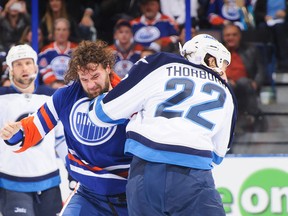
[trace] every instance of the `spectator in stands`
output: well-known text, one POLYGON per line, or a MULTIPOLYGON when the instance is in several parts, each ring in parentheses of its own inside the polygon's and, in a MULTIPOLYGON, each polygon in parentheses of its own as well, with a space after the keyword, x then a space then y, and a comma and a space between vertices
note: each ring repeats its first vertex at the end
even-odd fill
POLYGON ((5 51, 4 61, 2 58, 1 63, 1 79, 0 86, 10 86, 11 84, 11 82, 9 76, 9 71, 8 67, 6 63, 6 53, 5 51))
MULTIPOLYGON (((30 26, 27 26, 24 30, 19 42, 21 44, 27 44, 31 46, 32 44, 32 31, 30 26)), ((43 46, 43 36, 42 32, 40 28, 38 28, 38 47, 40 51, 41 51, 41 50, 43 46)))
POLYGON ((82 18, 78 25, 79 29, 80 38, 81 40, 85 40, 96 41, 97 37, 97 32, 95 27, 94 22, 92 18, 94 12, 93 9, 89 8, 86 8, 85 10, 82 18))
POLYGON ((258 105, 258 100, 259 92, 264 82, 266 77, 265 70, 265 65, 257 47, 246 43, 242 43, 241 38, 241 29, 236 25, 231 23, 226 25, 223 29, 223 39, 224 43, 227 48, 231 53, 231 62, 229 66, 226 71, 227 78, 229 83, 232 87, 234 91, 238 101, 239 117, 243 116, 247 119, 251 120, 251 122, 245 122, 244 128, 252 125, 246 125, 246 123, 254 123, 261 118, 261 111, 258 105))
POLYGON ((207 13, 209 5, 210 0, 198 0, 199 4, 199 7, 197 12, 199 21, 198 22, 199 28, 202 29, 209 29, 211 28, 211 24, 209 22, 207 17, 207 13))
POLYGON ((43 33, 44 37, 44 45, 46 45, 54 41, 53 34, 55 20, 59 18, 66 18, 70 23, 70 31, 69 40, 70 40, 74 42, 79 42, 80 34, 79 36, 78 26, 76 22, 74 20, 68 13, 66 7, 66 1, 64 0, 48 0, 45 13, 42 19, 41 20, 41 29, 43 33))
MULTIPOLYGON (((171 43, 170 45, 163 49, 161 50, 163 51, 177 53, 179 54, 179 43, 184 44, 185 44, 186 40, 186 29, 184 25, 179 25, 179 37, 177 42, 175 43, 171 43)), ((196 29, 194 24, 192 24, 192 26, 190 28, 190 32, 191 38, 195 36, 197 33, 196 29)))
MULTIPOLYGON (((191 0, 190 4, 191 22, 194 27, 198 29, 209 29, 211 26, 208 21, 207 18, 207 13, 210 0, 191 0)), ((160 0, 161 4, 161 11, 162 13, 171 17, 175 19, 175 20, 179 25, 183 25, 185 24, 186 16, 186 1, 184 0, 160 0)))
POLYGON ((258 29, 266 29, 265 33, 271 37, 271 40, 275 46, 276 55, 277 63, 277 72, 288 72, 288 65, 287 58, 288 60, 287 43, 287 24, 285 23, 286 13, 286 0, 258 0, 255 4, 254 12, 256 25, 258 29))
POLYGON ((215 1, 210 1, 207 13, 208 17, 208 19, 212 27, 220 29, 225 25, 232 22, 233 23, 237 25, 242 29, 240 30, 245 30, 249 28, 254 28, 253 9, 252 4, 251 6, 250 0, 213 0, 215 1))
MULTIPOLYGON (((97 38, 105 41, 109 44, 113 44, 114 39, 113 34, 114 27, 119 19, 125 19, 130 20, 137 17, 141 15, 140 10, 139 4, 139 0, 105 0, 99 1, 91 0, 95 3, 93 8, 94 10, 93 18, 97 32, 97 38)), ((81 0, 82 4, 83 0, 81 0)))
MULTIPOLYGON (((67 3, 66 6, 68 14, 73 15, 73 19, 77 22, 75 23, 80 23, 84 16, 86 9, 92 9, 94 13, 94 11, 96 2, 95 0, 84 0, 86 1, 80 0, 66 0, 67 3)), ((48 1, 46 0, 41 0, 44 1, 48 1)))
MULTIPOLYGON (((4 86, 3 84, 6 82, 6 78, 8 78, 8 75, 5 74, 6 66, 7 68, 6 63, 6 54, 7 54, 5 50, 4 51, 4 47, 0 44, 0 86, 4 86)), ((8 85, 4 85, 6 86, 8 85)))
POLYGON ((68 65, 73 49, 77 47, 77 44, 72 42, 68 40, 70 32, 70 24, 68 20, 64 18, 59 18, 55 20, 54 29, 54 35, 55 41, 51 43, 45 47, 43 49, 39 55, 39 67, 42 80, 44 84, 49 85, 54 88, 58 88, 64 86, 64 75, 67 69, 68 69, 68 65))
POLYGON ((118 75, 119 77, 124 78, 124 77, 128 72, 135 62, 139 60, 140 58, 140 53, 143 48, 140 44, 135 44, 134 42, 132 28, 129 22, 130 21, 123 20, 119 20, 116 24, 114 28, 114 44, 110 46, 114 51, 114 53, 116 57, 116 61, 114 66, 114 70, 118 75))
MULTIPOLYGON (((161 11, 162 13, 171 17, 179 24, 177 25, 182 25, 185 23, 186 17, 186 4, 185 0, 160 0, 161 4, 161 11)), ((200 6, 198 0, 191 0, 190 4, 190 8, 191 22, 197 25, 198 21, 198 10, 200 6)))
POLYGON ((27 11, 26 9, 26 5, 25 1, 17 0, 9 0, 5 5, 4 9, 1 13, 0 20, 0 41, 2 44, 6 52, 8 52, 9 48, 17 43, 18 43, 25 28, 29 25, 30 25, 30 16, 27 11))
POLYGON ((11 86, 11 82, 8 76, 6 76, 3 74, 1 78, 1 85, 0 86, 4 87, 8 87, 11 86))
POLYGON ((141 51, 140 56, 140 58, 143 58, 147 56, 152 55, 158 53, 153 49, 149 48, 145 48, 141 51))
MULTIPOLYGON (((182 45, 183 44, 186 42, 186 29, 184 25, 180 25, 182 26, 179 26, 179 41, 182 45)), ((195 26, 196 25, 192 25, 192 27, 190 29, 191 33, 190 31, 191 37, 194 37, 197 33, 195 26)))
POLYGON ((134 40, 145 47, 149 47, 159 51, 171 43, 175 43, 178 39, 178 26, 174 19, 165 15, 160 12, 160 4, 159 0, 140 0, 140 4, 142 16, 136 18, 131 21, 132 28, 134 35, 134 40))

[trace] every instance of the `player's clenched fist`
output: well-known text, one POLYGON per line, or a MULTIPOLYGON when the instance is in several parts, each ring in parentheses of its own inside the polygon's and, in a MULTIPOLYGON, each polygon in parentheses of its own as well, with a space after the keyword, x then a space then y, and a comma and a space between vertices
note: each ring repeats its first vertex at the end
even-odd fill
POLYGON ((2 129, 1 127, 0 133, 0 137, 5 140, 7 140, 11 138, 14 134, 18 132, 21 128, 22 127, 21 122, 14 122, 10 123, 7 123, 2 129))

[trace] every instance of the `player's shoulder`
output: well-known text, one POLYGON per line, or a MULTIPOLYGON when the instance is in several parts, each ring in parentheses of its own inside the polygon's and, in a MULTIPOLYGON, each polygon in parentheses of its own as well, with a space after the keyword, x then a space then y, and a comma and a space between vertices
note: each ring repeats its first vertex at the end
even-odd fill
POLYGON ((1 87, 0 88, 0 95, 4 95, 13 93, 17 93, 15 89, 10 86, 8 87, 3 87, 5 86, 1 87))
POLYGON ((35 92, 35 94, 41 94, 49 96, 53 95, 53 93, 57 90, 46 85, 40 85, 38 86, 37 87, 37 88, 35 92))
POLYGON ((159 52, 159 53, 154 54, 146 57, 145 59, 147 62, 149 64, 153 62, 154 64, 158 66, 166 64, 175 63, 185 64, 189 64, 191 63, 184 58, 178 54, 174 53, 163 52, 159 52))
POLYGON ((53 95, 54 96, 59 97, 59 96, 63 97, 64 96, 68 98, 70 97, 74 97, 81 89, 81 85, 80 82, 76 81, 75 81, 73 82, 72 82, 62 87, 57 89, 53 95))

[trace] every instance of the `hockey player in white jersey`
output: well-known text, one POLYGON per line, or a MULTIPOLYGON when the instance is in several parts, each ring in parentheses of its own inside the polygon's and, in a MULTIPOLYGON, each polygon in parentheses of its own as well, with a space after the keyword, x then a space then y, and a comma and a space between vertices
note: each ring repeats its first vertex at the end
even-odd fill
MULTIPOLYGON (((36 216, 54 216, 59 213, 62 207, 62 201, 60 189, 60 176, 55 153, 55 144, 57 149, 63 147, 64 153, 62 154, 67 154, 63 128, 59 125, 58 129, 55 129, 34 147, 20 154, 14 152, 13 146, 5 144, 2 138, 0 141, 0 202, 4 203, 0 208, 0 212, 5 216, 23 215, 36 216)), ((53 94, 55 90, 46 86, 36 86, 35 79, 38 73, 37 58, 37 53, 28 45, 18 45, 11 48, 7 56, 6 61, 9 68, 10 78, 12 85, 9 87, 0 87, 0 108, 1 112, 0 119, 0 127, 3 127, 7 122, 18 121, 29 115, 35 111, 53 94)))
POLYGON ((127 187, 128 212, 130 216, 190 215, 197 216, 209 215, 218 216, 224 216, 225 214, 220 196, 215 187, 211 171, 214 165, 220 164, 230 147, 232 141, 237 113, 236 100, 231 89, 226 82, 225 71, 231 60, 230 54, 226 48, 212 36, 205 34, 199 34, 179 48, 182 56, 169 53, 159 53, 139 60, 131 69, 128 76, 120 84, 107 94, 98 96, 89 106, 89 116, 92 122, 98 125, 107 126, 121 123, 127 119, 131 118, 126 129, 127 140, 125 146, 125 153, 134 155, 130 170, 127 187))

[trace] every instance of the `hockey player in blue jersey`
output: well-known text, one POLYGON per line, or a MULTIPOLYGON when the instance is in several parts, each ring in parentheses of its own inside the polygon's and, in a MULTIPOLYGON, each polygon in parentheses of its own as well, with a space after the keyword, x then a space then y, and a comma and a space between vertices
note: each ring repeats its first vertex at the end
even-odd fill
POLYGON ((120 82, 120 78, 112 71, 114 64, 114 56, 111 49, 109 49, 107 44, 100 40, 96 42, 82 41, 73 53, 65 79, 68 85, 57 90, 48 102, 43 105, 36 113, 29 117, 25 118, 19 122, 10 123, 0 130, 0 134, 3 139, 11 145, 18 148, 17 152, 22 152, 39 142, 60 120, 63 124, 68 150, 68 154, 66 158, 67 169, 72 177, 79 182, 79 187, 76 192, 63 208, 60 215, 65 216, 84 216, 101 215, 105 216, 114 215, 124 216, 128 215, 127 208, 126 196, 125 192, 129 166, 130 168, 131 156, 124 156, 124 145, 126 138, 125 134, 126 122, 117 126, 105 127, 99 127, 91 122, 88 117, 87 112, 91 99, 101 94, 110 90, 120 82))
POLYGON ((125 152, 134 156, 131 164, 127 186, 128 211, 130 216, 190 215, 197 216, 224 216, 225 214, 220 196, 215 188, 214 181, 211 171, 214 165, 220 164, 231 144, 232 140, 236 117, 236 101, 232 91, 225 81, 225 71, 230 62, 230 54, 224 46, 210 35, 200 34, 184 44, 180 50, 182 57, 176 54, 166 53, 155 54, 139 60, 131 69, 127 77, 115 88, 107 94, 98 96, 89 107, 89 116, 92 122, 98 125, 107 126, 121 123, 131 118, 126 128, 127 140, 125 146, 125 152))
MULTIPOLYGON (((2 139, 0 139, 0 204, 3 200, 3 205, 0 210, 4 216, 15 216, 19 215, 40 216, 54 216, 61 211, 62 205, 61 193, 59 185, 61 181, 55 151, 64 157, 67 153, 63 129, 60 124, 35 146, 31 148, 23 154, 16 154, 13 151, 14 146, 6 145, 2 139)), ((5 59, 9 69, 9 75, 11 83, 11 87, 0 87, 0 108, 1 112, 0 119, 0 127, 3 127, 6 122, 11 121, 18 121, 36 111, 42 104, 46 102, 55 91, 54 89, 43 85, 36 85, 35 79, 38 73, 37 58, 37 53, 28 45, 19 45, 11 47, 5 59)))

